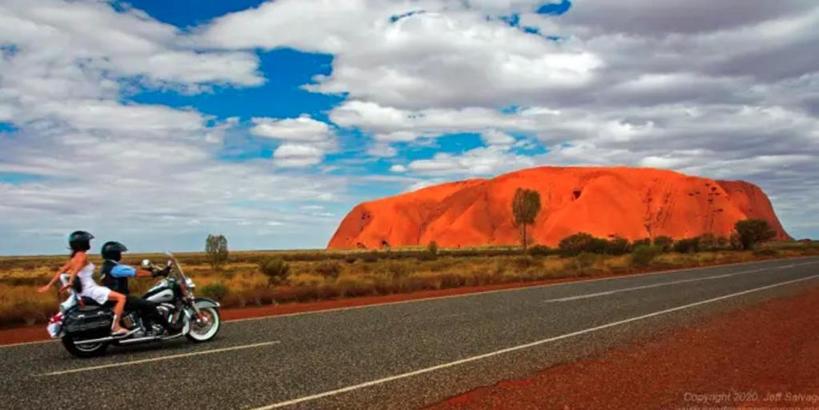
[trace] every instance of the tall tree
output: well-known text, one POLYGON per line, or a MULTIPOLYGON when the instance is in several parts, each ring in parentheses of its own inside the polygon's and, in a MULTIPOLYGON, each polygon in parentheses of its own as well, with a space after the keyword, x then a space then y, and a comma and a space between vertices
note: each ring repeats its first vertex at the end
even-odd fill
POLYGON ((759 219, 748 219, 736 222, 735 229, 739 237, 739 240, 743 249, 751 249, 757 244, 772 239, 776 236, 776 232, 771 228, 767 221, 759 219))
POLYGON ((211 265, 214 270, 218 270, 227 261, 229 253, 228 248, 228 243, 226 237, 222 235, 211 235, 213 234, 207 236, 205 250, 211 265))
POLYGON ((537 191, 528 189, 518 188, 515 193, 512 206, 515 225, 519 227, 521 232, 521 242, 525 251, 528 247, 528 243, 527 226, 534 224, 536 218, 540 210, 541 205, 540 200, 540 196, 537 191))

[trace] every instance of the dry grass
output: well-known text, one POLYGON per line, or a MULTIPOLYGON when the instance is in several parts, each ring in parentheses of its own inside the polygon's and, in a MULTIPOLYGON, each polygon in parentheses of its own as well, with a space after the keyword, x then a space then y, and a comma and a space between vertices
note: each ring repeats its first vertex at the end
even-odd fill
MULTIPOLYGON (((203 254, 181 254, 180 259, 187 273, 197 284, 199 294, 207 293, 205 288, 216 289, 222 287, 227 291, 221 301, 227 307, 240 307, 278 303, 299 302, 463 287, 611 274, 626 274, 651 270, 704 266, 720 263, 741 262, 769 258, 819 254, 819 245, 786 243, 768 245, 753 252, 715 251, 690 254, 668 253, 660 254, 645 267, 635 268, 630 255, 616 256, 585 254, 570 258, 555 256, 527 256, 506 248, 473 249, 450 251, 442 250, 439 257, 433 257, 421 250, 404 250, 397 252, 235 252, 220 271, 214 271, 207 263, 203 254), (258 263, 273 254, 289 262, 290 274, 286 282, 278 286, 270 286, 266 277, 259 272, 258 263)), ((44 284, 63 261, 63 257, 0 257, 0 327, 45 321, 57 308, 56 291, 45 294, 36 293, 36 287, 44 284)), ((148 289, 154 281, 148 279, 132 280, 132 292, 138 294, 148 289)), ((158 262, 164 260, 164 255, 130 255, 126 263, 138 264, 141 259, 147 257, 158 262)))

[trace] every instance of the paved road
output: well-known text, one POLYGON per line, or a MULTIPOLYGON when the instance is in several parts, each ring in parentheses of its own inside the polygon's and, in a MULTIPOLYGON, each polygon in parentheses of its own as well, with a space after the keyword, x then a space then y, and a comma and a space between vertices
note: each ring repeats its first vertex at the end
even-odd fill
POLYGON ((414 408, 484 385, 572 360, 676 326, 693 323, 709 315, 819 285, 819 258, 802 258, 590 281, 352 309, 227 323, 216 340, 197 346, 183 341, 144 347, 112 348, 106 357, 84 360, 71 358, 58 343, 41 343, 0 348, 0 408, 185 408, 207 409, 276 407, 299 408, 414 408))

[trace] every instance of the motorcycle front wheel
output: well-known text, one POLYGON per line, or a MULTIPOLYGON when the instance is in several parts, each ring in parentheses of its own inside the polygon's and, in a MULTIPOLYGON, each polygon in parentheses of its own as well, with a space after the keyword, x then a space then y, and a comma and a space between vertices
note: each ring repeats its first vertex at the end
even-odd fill
POLYGON ((90 344, 79 344, 75 343, 75 337, 67 335, 62 337, 62 344, 69 353, 77 357, 84 358, 96 357, 104 354, 108 346, 108 342, 102 342, 90 344))
POLYGON ((213 338, 219 332, 221 324, 220 315, 218 309, 211 307, 199 308, 203 320, 196 321, 195 314, 190 320, 188 324, 190 330, 186 333, 187 338, 195 342, 205 342, 213 338))

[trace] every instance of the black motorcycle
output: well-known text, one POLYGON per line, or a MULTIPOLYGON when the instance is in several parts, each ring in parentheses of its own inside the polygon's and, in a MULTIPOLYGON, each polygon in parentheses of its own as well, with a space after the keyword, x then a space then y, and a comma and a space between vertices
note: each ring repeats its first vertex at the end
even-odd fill
MULTIPOLYGON (((216 336, 220 329, 221 322, 218 302, 206 298, 194 297, 195 284, 184 273, 178 261, 171 253, 167 253, 169 260, 166 265, 172 267, 167 276, 156 283, 142 298, 158 304, 157 309, 166 322, 167 333, 157 324, 154 329, 146 329, 140 316, 134 311, 123 312, 122 325, 134 332, 125 337, 112 336, 111 331, 114 315, 111 307, 99 305, 88 299, 81 300, 75 293, 71 292, 68 299, 60 305, 60 312, 52 317, 47 328, 52 338, 61 338, 63 345, 70 354, 80 357, 90 357, 102 355, 111 344, 120 346, 170 340, 185 336, 193 342, 205 342, 216 336)), ((149 260, 144 260, 142 264, 143 268, 150 270, 158 270, 149 260)), ((62 279, 67 281, 67 275, 62 279)))

